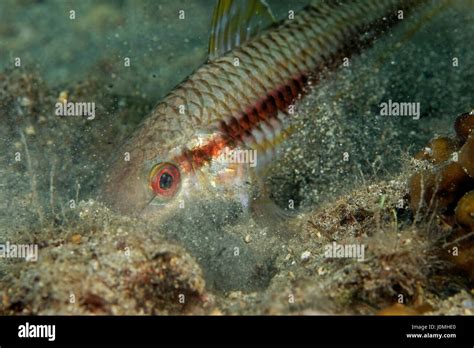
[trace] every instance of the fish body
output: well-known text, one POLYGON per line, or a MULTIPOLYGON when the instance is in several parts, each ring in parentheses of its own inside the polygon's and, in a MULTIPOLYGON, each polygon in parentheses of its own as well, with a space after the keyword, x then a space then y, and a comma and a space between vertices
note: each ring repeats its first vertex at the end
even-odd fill
POLYGON ((291 125, 295 102, 304 95, 310 84, 315 84, 323 71, 342 65, 344 59, 372 42, 384 30, 399 21, 398 11, 407 11, 422 1, 361 0, 357 1, 322 1, 306 7, 293 18, 286 20, 203 65, 161 101, 122 147, 107 173, 102 192, 105 199, 112 207, 121 212, 153 219, 173 211, 193 197, 202 197, 206 195, 232 195, 246 206, 250 205, 252 200, 249 187, 271 160, 277 147, 292 130, 291 125), (255 167, 238 161, 222 161, 218 159, 239 151, 255 151, 257 157, 255 167))

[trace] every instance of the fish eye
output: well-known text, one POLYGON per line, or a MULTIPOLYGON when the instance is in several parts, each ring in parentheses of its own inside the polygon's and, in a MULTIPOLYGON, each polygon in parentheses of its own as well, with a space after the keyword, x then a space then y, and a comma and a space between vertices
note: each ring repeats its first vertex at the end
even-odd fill
POLYGON ((171 197, 175 195, 179 188, 180 184, 180 173, 177 167, 169 163, 164 162, 155 165, 150 171, 149 180, 150 187, 154 192, 158 196, 167 197, 171 197))

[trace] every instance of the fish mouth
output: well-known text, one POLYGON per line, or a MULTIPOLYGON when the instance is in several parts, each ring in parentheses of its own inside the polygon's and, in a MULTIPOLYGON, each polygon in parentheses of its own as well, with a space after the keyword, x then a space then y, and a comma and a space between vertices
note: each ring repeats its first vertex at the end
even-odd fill
POLYGON ((171 209, 171 205, 166 203, 156 203, 153 199, 136 215, 141 219, 146 220, 152 222, 156 222, 165 220, 165 218, 170 216, 172 211, 176 211, 176 209, 171 209))
POLYGON ((107 175, 102 185, 99 195, 100 199, 106 203, 106 205, 114 211, 131 216, 138 216, 150 203, 154 199, 155 195, 149 187, 145 176, 139 166, 132 162, 119 162, 114 165, 107 175))

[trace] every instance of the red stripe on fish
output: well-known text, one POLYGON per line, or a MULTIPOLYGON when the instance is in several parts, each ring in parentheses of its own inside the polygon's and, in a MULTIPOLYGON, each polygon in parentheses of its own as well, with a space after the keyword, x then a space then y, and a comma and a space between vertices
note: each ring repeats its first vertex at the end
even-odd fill
POLYGON ((206 142, 189 150, 185 150, 183 154, 175 158, 176 162, 181 164, 184 170, 188 172, 195 170, 208 163, 221 154, 224 148, 228 147, 231 148, 242 144, 245 135, 251 136, 251 132, 259 127, 263 122, 272 129, 275 127, 268 121, 276 118, 279 110, 286 113, 288 107, 294 103, 296 99, 302 95, 306 84, 308 80, 305 75, 301 75, 292 79, 286 84, 269 93, 269 95, 262 99, 257 101, 255 105, 246 109, 239 117, 231 117, 229 122, 221 121, 219 127, 222 135, 217 135, 206 142))

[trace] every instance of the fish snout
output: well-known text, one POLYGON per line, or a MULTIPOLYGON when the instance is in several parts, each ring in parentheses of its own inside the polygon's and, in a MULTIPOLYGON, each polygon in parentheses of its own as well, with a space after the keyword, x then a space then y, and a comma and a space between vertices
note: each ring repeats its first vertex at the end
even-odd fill
POLYGON ((154 197, 154 193, 149 187, 146 176, 142 169, 138 160, 132 161, 119 160, 115 162, 111 169, 107 172, 100 194, 100 198, 105 202, 107 206, 113 210, 127 215, 138 216, 154 197))

